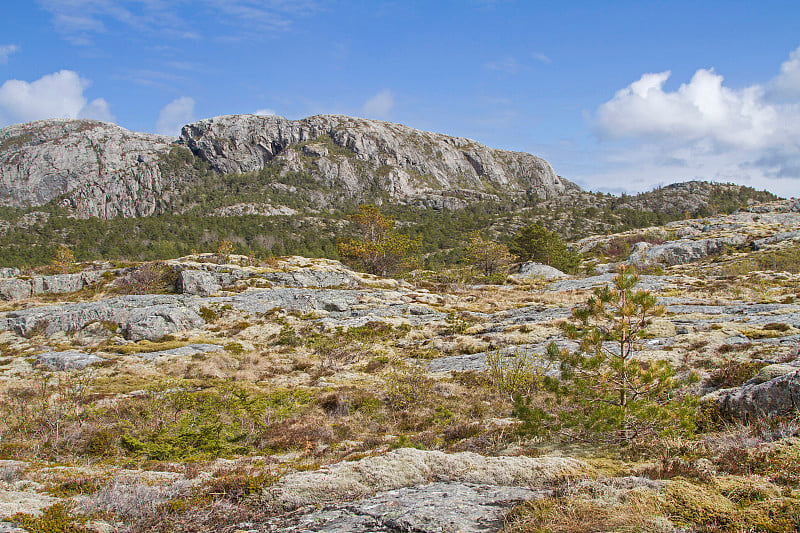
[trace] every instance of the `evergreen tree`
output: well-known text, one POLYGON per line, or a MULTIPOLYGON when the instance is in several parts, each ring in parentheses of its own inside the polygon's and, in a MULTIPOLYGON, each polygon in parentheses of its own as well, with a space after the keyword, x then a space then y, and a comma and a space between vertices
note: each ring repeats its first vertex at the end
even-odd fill
POLYGON ((634 356, 645 329, 655 317, 665 312, 650 292, 634 289, 639 280, 636 273, 622 268, 612 287, 597 288, 587 302, 573 310, 573 320, 565 324, 564 328, 569 337, 581 341, 576 352, 558 348, 553 342, 548 348, 548 357, 560 366, 561 379, 547 379, 546 384, 557 400, 557 405, 533 407, 529 398, 515 397, 515 414, 522 419, 527 430, 534 433, 556 431, 571 437, 594 441, 621 442, 653 435, 669 430, 691 429, 695 407, 689 398, 682 404, 677 401, 674 394, 677 384, 668 361, 644 361, 634 356))
POLYGON ((549 265, 564 271, 574 271, 580 260, 578 254, 569 250, 564 242, 556 233, 549 230, 539 223, 535 222, 526 226, 513 236, 509 250, 521 261, 534 261, 549 265))

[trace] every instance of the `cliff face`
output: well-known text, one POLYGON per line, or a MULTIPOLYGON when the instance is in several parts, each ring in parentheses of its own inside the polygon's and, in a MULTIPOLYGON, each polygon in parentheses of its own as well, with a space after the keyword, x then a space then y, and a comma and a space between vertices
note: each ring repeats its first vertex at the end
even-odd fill
POLYGON ((78 216, 109 218, 116 216, 146 216, 156 211, 162 198, 163 189, 175 178, 162 175, 158 162, 169 152, 173 138, 156 135, 131 132, 115 125, 91 120, 74 120, 61 119, 40 121, 10 126, 0 130, 0 204, 14 206, 40 205, 63 196, 65 205, 73 208, 78 216))
POLYGON ((220 174, 253 172, 275 164, 281 173, 297 172, 310 177, 325 193, 314 191, 319 203, 326 204, 343 197, 369 198, 382 196, 419 205, 439 207, 456 207, 498 195, 534 192, 541 198, 554 198, 578 187, 556 176, 549 162, 529 154, 491 149, 472 140, 420 131, 399 124, 331 115, 316 116, 295 121, 273 116, 233 115, 204 120, 184 126, 180 139, 128 131, 115 125, 89 120, 49 120, 11 126, 0 130, 0 205, 17 206, 41 205, 59 198, 80 217, 145 216, 169 209, 170 196, 178 193, 191 175, 188 158, 167 164, 171 151, 184 146, 220 174))
POLYGON ((472 140, 416 130, 399 124, 334 115, 322 115, 294 121, 275 116, 238 115, 217 117, 200 121, 184 127, 179 141, 221 173, 256 171, 271 163, 280 163, 286 171, 306 171, 330 185, 337 185, 346 192, 357 193, 372 184, 396 198, 406 198, 435 191, 465 190, 486 193, 512 193, 533 190, 541 197, 550 198, 559 195, 576 186, 558 177, 548 162, 531 154, 491 149, 472 140))

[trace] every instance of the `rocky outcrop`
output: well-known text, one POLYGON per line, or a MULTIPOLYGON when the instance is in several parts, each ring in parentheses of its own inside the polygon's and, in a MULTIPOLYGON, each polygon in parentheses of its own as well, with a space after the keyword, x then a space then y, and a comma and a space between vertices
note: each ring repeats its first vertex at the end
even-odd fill
POLYGON ((745 420, 756 420, 760 418, 791 413, 800 411, 800 367, 767 381, 761 382, 755 378, 741 387, 716 391, 702 398, 705 402, 717 405, 721 412, 733 418, 745 420))
POLYGON ((175 185, 176 175, 163 175, 159 164, 170 151, 173 138, 163 136, 131 132, 115 125, 91 120, 53 119, 9 126, 0 130, 0 204, 20 207, 44 204, 60 198, 81 217, 145 216, 154 213, 162 202, 168 201, 167 190, 175 185))
POLYGON ((273 520, 282 532, 296 532, 391 533, 399 531, 411 531, 421 533, 461 532, 466 533, 486 533, 500 531, 503 525, 503 516, 513 505, 547 495, 551 491, 536 491, 523 487, 509 487, 463 483, 431 483, 424 485, 382 492, 371 497, 348 504, 310 513, 293 520, 294 524, 273 520))
MULTIPOLYGON (((283 172, 301 172, 314 178, 318 184, 314 191, 317 203, 326 204, 345 196, 362 197, 386 192, 393 198, 433 208, 457 208, 476 201, 497 199, 496 192, 511 193, 535 192, 541 198, 554 198, 579 187, 557 176, 547 161, 529 154, 491 149, 472 140, 421 131, 397 124, 335 115, 322 115, 294 121, 275 116, 233 115, 208 119, 184 126, 178 146, 173 138, 127 131, 115 125, 91 120, 47 120, 10 126, 0 130, 0 205, 21 206, 42 205, 57 199, 81 217, 147 216, 170 208, 170 199, 193 176, 190 164, 194 156, 206 161, 219 174, 253 172, 270 165, 279 165, 283 172)), ((214 214, 222 216, 237 214, 286 215, 294 212, 285 206, 266 204, 239 204, 218 209, 214 214)))
POLYGON ((17 278, 0 279, 0 300, 18 300, 41 294, 64 294, 78 291, 90 287, 99 281, 104 276, 105 270, 90 270, 77 273, 17 278))
POLYGON ((724 251, 728 247, 737 247, 743 245, 747 240, 747 235, 737 234, 729 236, 696 240, 684 239, 646 247, 633 252, 628 259, 630 263, 638 265, 653 263, 662 263, 668 265, 675 265, 693 262, 724 251))
POLYGON ((82 369, 92 364, 102 362, 103 359, 93 354, 72 350, 65 351, 51 351, 38 354, 35 359, 34 366, 39 366, 47 368, 51 370, 66 371, 76 369, 82 369))
MULTIPOLYGON (((461 191, 461 197, 497 190, 508 192, 534 191, 542 198, 555 197, 578 187, 556 176, 549 162, 529 154, 491 149, 472 140, 421 131, 393 123, 334 115, 320 115, 294 121, 275 116, 231 115, 203 120, 183 127, 180 142, 222 174, 257 171, 274 162, 283 165, 284 171, 310 171, 321 183, 353 196, 375 185, 396 198, 418 198, 412 202, 423 201, 419 197, 422 192, 445 198, 441 191, 461 191)), ((458 198, 456 192, 445 196, 458 198)))
POLYGON ((568 278, 569 276, 563 272, 551 266, 535 262, 526 262, 520 265, 518 272, 509 276, 509 280, 515 283, 523 283, 535 280, 552 280, 568 278))
POLYGON ((286 508, 296 508, 304 505, 353 499, 399 488, 426 484, 432 481, 446 481, 503 486, 541 487, 552 481, 579 473, 586 465, 578 460, 560 457, 487 457, 468 452, 449 454, 441 452, 404 448, 376 457, 372 457, 353 462, 344 462, 325 467, 318 471, 300 472, 287 475, 265 492, 268 501, 286 508))

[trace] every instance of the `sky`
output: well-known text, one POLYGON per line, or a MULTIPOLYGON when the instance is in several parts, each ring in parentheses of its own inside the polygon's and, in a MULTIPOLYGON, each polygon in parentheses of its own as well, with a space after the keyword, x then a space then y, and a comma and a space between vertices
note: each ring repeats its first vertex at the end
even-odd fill
POLYGON ((52 117, 96 118, 136 131, 178 135, 182 125, 207 117, 240 113, 277 114, 290 119, 332 113, 386 120, 425 130, 472 138, 491 147, 529 152, 547 159, 558 174, 590 190, 632 193, 691 179, 741 183, 789 197, 800 196, 800 1, 639 1, 409 0, 399 1, 279 0, 0 0, 0 126, 52 117))

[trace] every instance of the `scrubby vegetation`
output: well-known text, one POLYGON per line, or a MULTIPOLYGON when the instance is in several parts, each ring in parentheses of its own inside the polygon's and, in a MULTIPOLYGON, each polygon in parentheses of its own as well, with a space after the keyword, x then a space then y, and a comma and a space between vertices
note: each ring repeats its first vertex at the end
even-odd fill
MULTIPOLYGON (((505 531, 792 531, 800 527, 800 420, 796 411, 738 418, 713 401, 697 399, 784 370, 796 361, 796 302, 800 295, 800 279, 788 269, 794 244, 734 248, 687 265, 659 265, 661 276, 639 276, 618 264, 612 286, 598 286, 573 278, 565 288, 537 278, 507 285, 508 247, 533 243, 557 255, 569 252, 560 236, 542 224, 531 228, 510 216, 477 209, 462 242, 441 232, 431 239, 446 244, 435 261, 422 229, 446 219, 445 229, 465 221, 468 212, 441 212, 415 226, 405 222, 411 211, 364 207, 331 225, 332 235, 368 242, 370 228, 421 241, 420 257, 429 265, 447 255, 447 267, 406 272, 401 280, 354 274, 330 262, 235 255, 248 247, 224 234, 210 235, 200 254, 179 261, 119 264, 90 289, 66 295, 48 294, 2 304, 2 312, 19 313, 64 301, 88 303, 122 295, 175 292, 176 266, 215 269, 226 276, 234 270, 302 277, 316 268, 327 276, 345 271, 358 288, 281 287, 264 279, 241 279, 212 296, 160 295, 193 309, 204 322, 150 341, 126 339, 122 326, 105 315, 81 329, 46 335, 43 325, 25 333, 0 332, 0 462, 0 487, 37 491, 51 498, 8 518, 31 531, 194 531, 279 530, 308 509, 288 511, 272 498, 286 476, 390 454, 401 447, 448 453, 467 451, 486 457, 580 458, 585 464, 577 474, 563 475, 538 488, 542 497, 516 507, 505 516, 505 531), (78 350, 102 359, 82 370, 53 371, 35 360, 48 350, 78 350), (236 305, 235 297, 272 291, 291 293, 295 307, 251 308, 236 305), (744 279, 720 270, 746 265, 744 279), (212 350, 164 353, 209 344, 212 350), (333 295, 323 303, 311 305, 318 295, 333 295)), ((622 258, 635 243, 673 241, 675 228, 656 228, 609 237, 573 270, 589 271, 598 259, 622 258)), ((383 274, 410 258, 388 266, 355 254, 352 265, 383 274)), ((79 271, 80 250, 74 257, 48 268, 79 271)))

